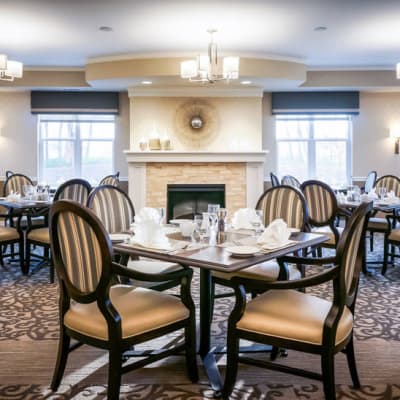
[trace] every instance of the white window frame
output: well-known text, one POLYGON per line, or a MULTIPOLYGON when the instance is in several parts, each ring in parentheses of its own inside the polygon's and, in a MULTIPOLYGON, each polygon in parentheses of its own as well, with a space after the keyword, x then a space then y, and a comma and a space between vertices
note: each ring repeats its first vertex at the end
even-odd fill
POLYGON ((283 176, 279 166, 278 151, 279 143, 286 142, 296 142, 307 143, 308 157, 308 166, 307 164, 308 175, 307 179, 317 179, 316 172, 316 143, 321 142, 346 142, 346 173, 347 183, 350 184, 352 180, 352 138, 353 134, 352 119, 351 115, 325 115, 321 114, 299 115, 282 115, 276 115, 276 123, 278 120, 283 121, 304 120, 309 122, 309 134, 307 138, 288 138, 278 139, 276 129, 275 132, 275 142, 276 146, 275 150, 276 158, 276 169, 278 176, 283 176), (330 137, 332 138, 315 138, 314 129, 314 122, 319 120, 330 121, 345 120, 349 122, 348 139, 330 137))
POLYGON ((38 154, 38 182, 43 181, 44 172, 43 158, 45 142, 74 142, 74 156, 75 158, 74 173, 76 177, 82 177, 82 142, 110 142, 111 144, 112 169, 110 175, 115 169, 115 154, 114 150, 115 146, 115 116, 106 115, 111 119, 103 120, 95 117, 105 116, 103 115, 81 115, 83 114, 53 115, 39 114, 37 120, 38 154), (46 121, 51 122, 56 122, 60 123, 67 122, 71 122, 76 124, 76 134, 75 138, 41 138, 41 123, 46 121), (79 123, 110 123, 114 124, 114 138, 81 138, 79 123))

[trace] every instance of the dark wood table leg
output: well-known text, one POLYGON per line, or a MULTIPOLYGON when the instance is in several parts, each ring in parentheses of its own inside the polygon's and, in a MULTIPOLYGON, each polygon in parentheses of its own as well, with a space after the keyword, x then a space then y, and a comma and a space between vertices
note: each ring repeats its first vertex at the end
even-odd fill
POLYGON ((222 385, 222 380, 217 365, 215 356, 211 349, 211 326, 212 314, 211 310, 212 304, 211 294, 212 292, 211 288, 212 282, 211 272, 203 267, 200 271, 200 343, 199 352, 203 362, 203 366, 211 386, 214 391, 214 397, 221 397, 222 385))

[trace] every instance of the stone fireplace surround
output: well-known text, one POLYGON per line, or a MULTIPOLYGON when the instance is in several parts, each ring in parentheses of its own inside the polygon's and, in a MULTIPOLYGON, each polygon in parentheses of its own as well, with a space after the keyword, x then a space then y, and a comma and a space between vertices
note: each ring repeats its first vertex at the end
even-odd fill
POLYGON ((226 208, 233 211, 239 208, 248 207, 254 207, 263 190, 264 172, 264 164, 267 151, 224 152, 218 151, 132 151, 125 151, 128 164, 129 188, 129 194, 137 211, 146 206, 151 207, 166 207, 167 184, 211 183, 226 184, 226 208))

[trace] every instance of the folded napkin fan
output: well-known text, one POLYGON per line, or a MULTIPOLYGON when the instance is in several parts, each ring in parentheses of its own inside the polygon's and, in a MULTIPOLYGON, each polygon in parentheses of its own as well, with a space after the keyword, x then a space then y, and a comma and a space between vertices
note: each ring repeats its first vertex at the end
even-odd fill
POLYGON ((376 188, 372 188, 367 194, 367 195, 370 200, 374 200, 379 198, 379 197, 376 192, 376 188))
POLYGON ((21 194, 20 194, 17 192, 11 191, 11 193, 5 198, 9 201, 19 201, 21 198, 21 194))
POLYGON ((255 209, 249 208, 242 208, 235 212, 232 218, 232 227, 235 229, 253 229, 253 226, 251 222, 255 220, 259 220, 259 216, 256 213, 255 209))
POLYGON ((285 246, 292 242, 289 239, 291 234, 291 230, 287 226, 286 222, 282 219, 276 219, 271 222, 258 239, 256 244, 261 245, 262 249, 269 250, 285 246))
POLYGON ((162 226, 160 225, 158 221, 150 220, 141 220, 135 224, 135 235, 132 237, 131 242, 133 244, 138 244, 144 247, 146 247, 163 250, 168 250, 172 249, 170 242, 166 236, 162 226))
POLYGON ((159 211, 157 209, 149 207, 145 207, 140 210, 138 214, 135 215, 135 221, 136 223, 140 223, 146 221, 153 221, 157 223, 159 223, 161 218, 159 211))

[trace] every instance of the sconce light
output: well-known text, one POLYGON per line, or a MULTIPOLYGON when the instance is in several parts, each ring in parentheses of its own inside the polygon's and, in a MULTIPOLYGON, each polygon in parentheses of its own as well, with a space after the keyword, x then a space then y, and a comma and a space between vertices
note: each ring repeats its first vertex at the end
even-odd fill
POLYGON ((395 148, 394 152, 395 154, 399 154, 400 153, 399 149, 400 151, 400 127, 395 127, 390 129, 390 137, 395 140, 395 148))

